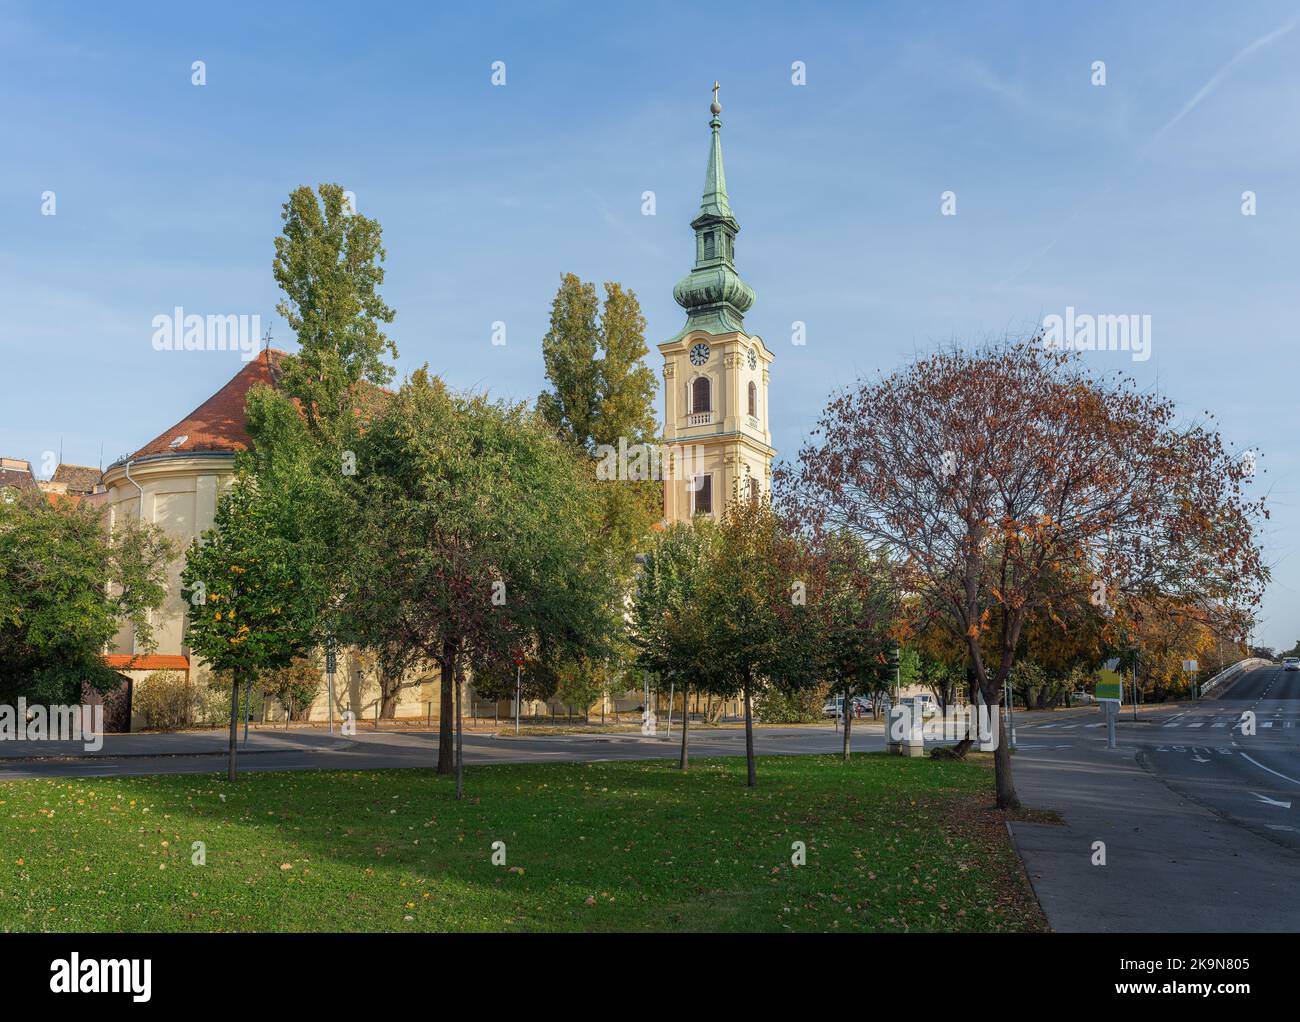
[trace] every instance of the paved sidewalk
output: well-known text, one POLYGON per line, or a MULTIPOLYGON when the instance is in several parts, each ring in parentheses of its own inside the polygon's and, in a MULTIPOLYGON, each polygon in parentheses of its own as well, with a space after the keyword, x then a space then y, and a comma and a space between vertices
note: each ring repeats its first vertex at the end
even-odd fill
POLYGON ((1300 930, 1300 856, 1177 795, 1140 765, 1134 743, 1121 732, 1119 750, 1109 751, 1102 743, 1079 745, 1065 755, 1039 756, 1023 751, 1012 759, 1018 791, 1027 808, 1057 810, 1065 824, 1012 823, 1014 838, 1050 924, 1057 931, 1116 932, 1292 932, 1300 930), (1105 842, 1106 866, 1092 866, 1093 842, 1105 842))

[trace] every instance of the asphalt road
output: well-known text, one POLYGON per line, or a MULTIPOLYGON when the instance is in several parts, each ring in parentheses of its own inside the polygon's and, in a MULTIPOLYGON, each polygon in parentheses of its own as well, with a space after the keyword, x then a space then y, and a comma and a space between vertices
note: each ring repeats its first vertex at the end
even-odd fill
MULTIPOLYGON (((72 743, 6 743, 0 754, 0 781, 42 777, 103 777, 174 773, 207 773, 225 770, 225 735, 215 732, 206 734, 106 736, 103 749, 90 757, 72 743), (186 754, 197 747, 205 752, 186 754)), ((438 745, 437 733, 401 731, 361 732, 351 738, 310 731, 254 731, 247 751, 241 750, 237 764, 241 771, 335 769, 428 768, 436 764, 438 745)), ((633 734, 558 735, 519 737, 466 733, 463 739, 465 767, 494 763, 628 760, 678 757, 681 731, 675 726, 670 740, 633 734)), ((755 729, 755 750, 760 756, 836 752, 842 747, 842 735, 830 724, 823 726, 755 729)), ((691 757, 744 755, 744 730, 692 727, 689 743, 691 757)), ((883 726, 855 724, 852 739, 853 751, 878 751, 884 747, 883 726)))
MULTIPOLYGON (((1147 707, 1133 721, 1129 707, 1121 711, 1118 738, 1121 749, 1136 750, 1137 762, 1172 789, 1216 813, 1300 851, 1300 672, 1284 672, 1279 665, 1248 670, 1218 698, 1163 708, 1147 707)), ((1065 758, 1083 746, 1104 746, 1106 738, 1098 707, 1039 721, 1017 728, 1018 752, 1039 759, 1065 758)))
POLYGON ((1300 672, 1285 672, 1279 665, 1249 670, 1218 699, 1153 719, 1141 753, 1141 763, 1176 790, 1218 813, 1300 851, 1300 672))

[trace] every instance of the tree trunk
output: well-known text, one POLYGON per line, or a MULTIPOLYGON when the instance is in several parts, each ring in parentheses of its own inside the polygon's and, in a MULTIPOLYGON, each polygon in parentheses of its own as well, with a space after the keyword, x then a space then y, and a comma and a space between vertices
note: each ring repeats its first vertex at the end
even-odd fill
MULTIPOLYGON (((1001 733, 994 752, 995 762, 995 779, 997 798, 997 808, 1002 809, 1019 809, 1020 803, 1014 784, 1009 744, 1007 737, 1001 733)), ((1005 732, 1007 728, 1001 728, 1000 732, 1005 732)))
POLYGON ((400 674, 395 677, 390 676, 388 670, 381 670, 379 676, 381 698, 380 719, 391 719, 395 717, 401 678, 400 674))
POLYGON ((689 693, 689 686, 683 686, 683 709, 681 735, 681 743, 679 761, 679 769, 686 770, 689 764, 688 755, 689 693))
POLYGON ((454 674, 455 686, 455 719, 456 739, 455 760, 456 782, 456 799, 461 800, 463 793, 463 732, 461 703, 462 699, 463 677, 460 665, 458 660, 454 674))
POLYGON ((448 775, 454 773, 454 745, 453 674, 454 646, 449 642, 444 644, 443 656, 440 662, 440 711, 437 774, 448 775))
POLYGON ((843 759, 847 762, 850 758, 850 737, 852 713, 850 707, 850 696, 848 686, 844 691, 843 714, 843 759))
POLYGON ((993 699, 985 692, 985 701, 991 713, 997 713, 999 717, 998 740, 994 748, 996 803, 999 809, 1018 809, 1020 804, 1014 784, 1009 743, 1009 730, 1001 719, 1002 705, 999 691, 995 691, 993 699))
POLYGON ((747 767, 747 787, 756 787, 756 772, 753 741, 753 730, 750 685, 747 680, 743 688, 745 732, 747 767))
POLYGON ((232 672, 231 703, 229 729, 228 773, 228 782, 234 783, 236 779, 236 768, 239 702, 240 672, 232 672))

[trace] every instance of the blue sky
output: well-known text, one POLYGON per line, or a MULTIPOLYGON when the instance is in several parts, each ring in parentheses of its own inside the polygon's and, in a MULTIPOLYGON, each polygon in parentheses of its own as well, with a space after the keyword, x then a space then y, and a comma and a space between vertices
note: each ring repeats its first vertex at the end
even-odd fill
POLYGON ((1300 635, 1300 437, 1300 252, 1300 7, 1293 3, 1095 3, 1066 10, 1042 3, 710 4, 494 4, 339 4, 83 5, 0 3, 0 453, 34 460, 62 445, 65 461, 96 464, 133 450, 186 414, 240 367, 232 353, 156 353, 150 343, 153 316, 172 311, 261 315, 280 347, 292 347, 270 268, 281 203, 297 184, 339 181, 386 230, 387 286, 403 373, 427 361, 454 386, 531 399, 543 385, 540 341, 561 272, 625 283, 641 296, 652 348, 684 322, 670 289, 691 266, 691 231, 707 154, 709 85, 720 80, 728 186, 738 219, 737 266, 759 296, 745 323, 774 349, 771 418, 777 448, 793 456, 833 386, 897 366, 918 349, 1016 332, 1070 305, 1083 312, 1151 314, 1153 357, 1141 364, 1116 351, 1089 356, 1177 399, 1190 417, 1212 409, 1233 449, 1255 449, 1273 513, 1263 535, 1275 575, 1255 638, 1287 647, 1300 635), (940 193, 956 192, 957 216, 940 216, 940 193), (807 323, 807 345, 789 344, 793 321, 807 323), (40 215, 44 191, 57 193, 57 216, 40 215), (491 85, 491 63, 506 62, 506 86, 491 85), (193 61, 206 62, 207 85, 191 85, 193 61), (641 215, 643 191, 656 192, 657 215, 641 215), (1240 214, 1245 190, 1257 193, 1257 215, 1240 214), (493 321, 507 324, 507 344, 490 344, 493 321), (806 63, 807 85, 791 84, 792 62, 806 63), (1106 62, 1106 85, 1091 85, 1091 65, 1106 62))

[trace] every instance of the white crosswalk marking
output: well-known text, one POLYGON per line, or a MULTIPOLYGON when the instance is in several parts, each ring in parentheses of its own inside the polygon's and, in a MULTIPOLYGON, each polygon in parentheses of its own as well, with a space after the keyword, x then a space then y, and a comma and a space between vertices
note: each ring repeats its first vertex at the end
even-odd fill
POLYGON ((1264 721, 1261 726, 1264 728, 1272 728, 1274 721, 1264 721))
POLYGON ((1194 722, 1196 723, 1191 723, 1187 725, 1190 728, 1198 728, 1204 726, 1202 722, 1194 722))

